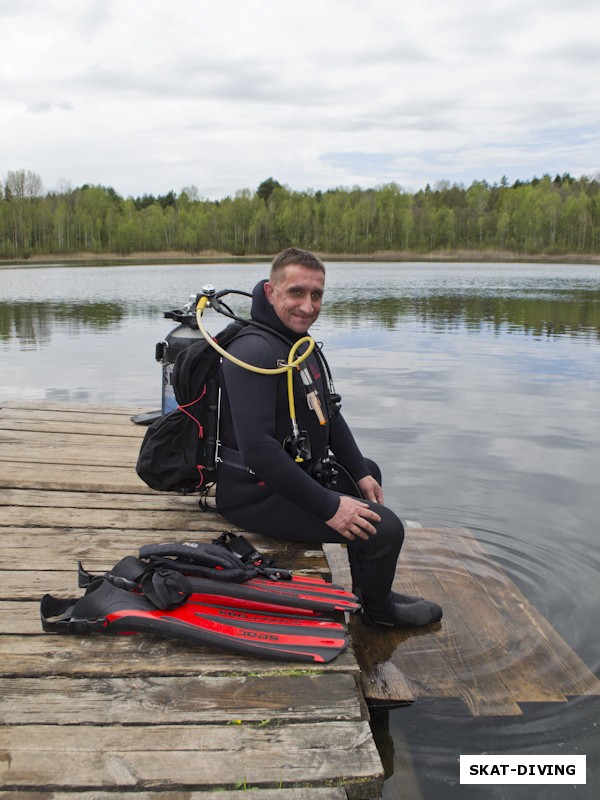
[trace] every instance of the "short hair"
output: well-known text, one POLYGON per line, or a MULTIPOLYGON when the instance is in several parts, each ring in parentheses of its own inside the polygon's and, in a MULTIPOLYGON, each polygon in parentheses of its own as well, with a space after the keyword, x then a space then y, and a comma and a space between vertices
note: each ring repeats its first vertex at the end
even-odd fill
POLYGON ((319 271, 325 274, 325 267, 321 259, 312 252, 294 247, 288 247, 275 256, 271 265, 270 280, 273 281, 283 270, 286 267, 293 264, 319 271))

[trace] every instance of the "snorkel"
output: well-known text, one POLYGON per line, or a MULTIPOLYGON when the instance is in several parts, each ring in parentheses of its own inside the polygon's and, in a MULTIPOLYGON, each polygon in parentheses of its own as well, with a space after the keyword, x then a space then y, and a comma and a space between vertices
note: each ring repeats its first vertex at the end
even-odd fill
POLYGON ((205 328, 202 317, 207 306, 231 319, 275 333, 272 329, 253 320, 247 320, 236 315, 220 300, 228 294, 235 294, 251 297, 249 293, 237 290, 222 290, 217 292, 214 286, 206 285, 196 297, 196 319, 199 330, 205 339, 220 355, 244 369, 263 375, 279 375, 287 373, 288 404, 293 434, 284 441, 284 447, 298 464, 311 458, 311 450, 307 432, 300 430, 297 423, 293 387, 293 370, 299 371, 306 394, 308 406, 314 411, 321 425, 325 425, 327 421, 324 415, 315 382, 305 361, 315 348, 315 340, 309 335, 304 336, 296 341, 290 348, 286 362, 279 362, 277 367, 269 368, 260 367, 243 361, 234 356, 218 344, 205 328), (299 356, 295 355, 304 344, 306 348, 299 356))

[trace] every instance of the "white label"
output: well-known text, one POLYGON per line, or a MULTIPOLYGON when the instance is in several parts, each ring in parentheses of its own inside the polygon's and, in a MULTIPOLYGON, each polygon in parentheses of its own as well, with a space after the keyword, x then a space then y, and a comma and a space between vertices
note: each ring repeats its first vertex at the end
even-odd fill
POLYGON ((460 784, 539 784, 586 784, 586 755, 560 756, 546 755, 542 756, 530 755, 460 755, 460 784))

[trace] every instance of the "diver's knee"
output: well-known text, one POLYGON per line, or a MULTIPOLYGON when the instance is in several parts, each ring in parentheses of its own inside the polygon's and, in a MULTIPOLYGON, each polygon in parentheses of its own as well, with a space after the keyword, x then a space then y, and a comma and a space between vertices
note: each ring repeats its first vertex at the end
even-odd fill
POLYGON ((384 540, 391 546, 396 546, 399 550, 403 544, 405 532, 404 525, 398 516, 388 507, 379 505, 376 509, 382 520, 377 524, 377 535, 380 540, 384 540))

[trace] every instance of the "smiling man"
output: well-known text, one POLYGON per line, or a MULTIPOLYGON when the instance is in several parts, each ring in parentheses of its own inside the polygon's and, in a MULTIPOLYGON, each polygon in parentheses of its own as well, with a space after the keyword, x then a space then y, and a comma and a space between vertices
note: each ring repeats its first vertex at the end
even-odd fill
POLYGON ((273 307, 280 321, 288 328, 296 333, 304 334, 317 319, 320 312, 324 291, 325 275, 320 271, 295 264, 291 264, 272 272, 271 279, 264 286, 265 295, 268 301, 273 307))
MULTIPOLYGON (((363 619, 370 624, 393 627, 418 627, 439 621, 443 610, 433 602, 392 592, 391 587, 405 531, 400 520, 384 503, 378 466, 363 457, 339 409, 339 397, 335 393, 327 364, 318 347, 306 360, 304 374, 294 373, 293 390, 299 433, 294 435, 290 416, 287 375, 260 375, 224 359, 222 366, 222 391, 220 424, 221 458, 217 481, 217 508, 228 520, 246 530, 281 539, 318 543, 346 542, 355 590, 363 602, 363 619), (318 404, 324 413, 320 418, 314 410, 318 404)), ((229 352, 239 360, 259 367, 272 368, 287 361, 291 346, 306 334, 320 314, 325 288, 325 267, 316 254, 290 247, 274 258, 269 279, 258 282, 253 292, 251 316, 261 327, 248 326, 229 346, 229 352)))

